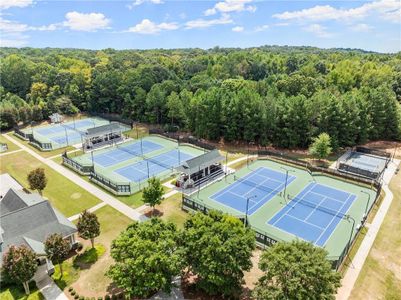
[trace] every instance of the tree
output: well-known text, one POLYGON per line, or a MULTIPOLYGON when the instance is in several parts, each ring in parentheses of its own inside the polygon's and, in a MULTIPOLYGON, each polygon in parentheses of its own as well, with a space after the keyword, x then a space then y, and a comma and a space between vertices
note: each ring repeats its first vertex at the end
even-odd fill
POLYGON ((331 140, 330 136, 326 133, 322 133, 317 137, 313 138, 313 141, 309 148, 309 153, 313 156, 318 158, 319 160, 327 158, 329 154, 330 154, 332 150, 331 145, 331 140))
POLYGON ((78 235, 82 238, 86 240, 90 239, 92 247, 93 249, 94 247, 94 238, 100 235, 100 225, 97 218, 96 214, 90 212, 86 210, 84 210, 80 216, 77 223, 78 235))
POLYGON ((3 264, 2 268, 8 278, 15 282, 22 283, 26 294, 30 294, 29 285, 29 280, 31 280, 35 273, 38 267, 36 260, 36 255, 31 249, 24 245, 19 247, 12 245, 8 249, 4 254, 3 259, 3 264))
POLYGON ((107 273, 110 278, 131 297, 147 298, 152 294, 160 290, 169 293, 173 285, 171 280, 181 272, 183 264, 183 251, 179 244, 180 238, 175 225, 171 222, 166 223, 158 218, 153 218, 145 222, 134 222, 113 241, 111 247, 111 255, 115 262, 110 268, 107 273))
POLYGON ((38 190, 39 194, 43 195, 42 194, 42 190, 43 191, 47 184, 47 178, 45 174, 45 172, 43 168, 38 168, 33 170, 29 173, 27 178, 30 186, 30 189, 34 190, 38 190))
POLYGON ((197 213, 184 223, 183 241, 185 252, 185 259, 188 271, 197 276, 198 280, 196 283, 199 288, 210 294, 221 294, 228 297, 233 297, 237 296, 243 282, 244 271, 249 271, 252 266, 251 258, 255 245, 255 236, 252 230, 244 227, 243 223, 236 218, 216 211, 210 211, 209 214, 197 213))
POLYGON ((144 203, 149 204, 152 208, 152 216, 154 212, 154 207, 159 204, 160 204, 163 199, 163 197, 162 197, 164 193, 163 188, 159 179, 153 177, 148 180, 148 186, 143 189, 142 200, 144 203))
POLYGON ((259 280, 253 292, 253 296, 258 299, 335 299, 335 293, 340 284, 341 275, 331 269, 331 264, 326 258, 328 253, 323 249, 303 241, 295 241, 291 242, 280 242, 266 249, 260 257, 259 267, 265 273, 259 280))
POLYGON ((58 264, 59 265, 61 277, 62 277, 63 273, 62 264, 63 260, 66 258, 70 250, 70 246, 68 241, 64 239, 63 238, 60 234, 55 233, 51 235, 46 239, 45 244, 45 251, 48 257, 54 264, 58 264))

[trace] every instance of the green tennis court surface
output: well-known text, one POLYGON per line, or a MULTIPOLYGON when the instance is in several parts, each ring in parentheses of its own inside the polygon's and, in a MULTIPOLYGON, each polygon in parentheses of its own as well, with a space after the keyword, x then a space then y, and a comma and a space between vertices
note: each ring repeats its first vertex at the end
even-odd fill
POLYGON ((204 150, 185 144, 179 145, 174 141, 157 136, 149 136, 139 140, 133 140, 96 151, 79 156, 69 157, 80 165, 87 166, 94 165, 95 172, 111 182, 118 184, 130 184, 132 191, 138 191, 146 183, 148 178, 154 176, 163 180, 169 177, 173 174, 174 168, 178 166, 188 159, 204 154, 204 150))
POLYGON ((338 178, 328 176, 320 173, 311 175, 306 169, 299 168, 270 160, 258 160, 231 175, 187 197, 200 205, 220 210, 238 217, 245 217, 245 209, 247 200, 249 197, 248 223, 252 228, 276 241, 289 241, 296 238, 306 240, 326 249, 331 259, 335 260, 341 255, 348 243, 357 233, 357 226, 363 218, 366 209, 372 206, 376 195, 376 191, 366 186, 344 181, 338 178), (285 191, 285 170, 290 170, 285 191), (354 227, 351 217, 356 221, 354 227))
MULTIPOLYGON (((79 119, 72 121, 65 122, 58 124, 52 124, 21 130, 25 133, 32 133, 36 140, 42 143, 51 143, 52 149, 56 149, 64 147, 70 145, 78 144, 83 142, 83 137, 85 134, 87 129, 97 127, 103 125, 109 124, 109 121, 104 119, 95 117, 79 119)), ((123 130, 127 130, 126 125, 121 124, 123 130)))

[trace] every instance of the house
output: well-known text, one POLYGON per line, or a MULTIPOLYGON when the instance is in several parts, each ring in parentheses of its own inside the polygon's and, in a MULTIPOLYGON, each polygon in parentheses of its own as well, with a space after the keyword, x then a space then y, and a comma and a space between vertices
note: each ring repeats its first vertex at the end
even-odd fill
MULTIPOLYGON (((38 193, 28 194, 21 190, 10 188, 4 196, 0 200, 0 265, 1 267, 3 254, 6 252, 9 246, 14 245, 18 246, 25 245, 32 249, 36 254, 41 264, 46 264, 52 266, 46 258, 44 243, 47 237, 52 234, 56 233, 61 234, 70 244, 72 248, 75 243, 75 239, 74 235, 77 231, 76 226, 51 205, 48 200, 44 200, 38 193)), ((48 266, 47 271, 51 272, 48 266)))

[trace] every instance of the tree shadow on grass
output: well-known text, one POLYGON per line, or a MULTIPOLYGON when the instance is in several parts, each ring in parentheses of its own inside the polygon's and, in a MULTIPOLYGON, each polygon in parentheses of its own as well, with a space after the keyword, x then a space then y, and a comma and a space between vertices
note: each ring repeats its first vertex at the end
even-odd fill
POLYGON ((104 254, 106 250, 104 246, 99 244, 100 245, 95 245, 95 248, 88 248, 82 253, 76 256, 73 260, 73 267, 76 269, 84 270, 85 269, 89 269, 92 265, 98 261, 99 257, 100 257, 104 254))

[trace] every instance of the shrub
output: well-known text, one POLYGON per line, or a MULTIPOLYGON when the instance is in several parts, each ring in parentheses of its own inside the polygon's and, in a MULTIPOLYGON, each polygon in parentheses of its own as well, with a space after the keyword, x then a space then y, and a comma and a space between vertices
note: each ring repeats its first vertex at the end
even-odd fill
POLYGON ((117 295, 113 294, 111 298, 113 300, 117 300, 117 295))
POLYGON ((77 248, 78 249, 76 250, 80 252, 83 248, 83 247, 82 243, 78 242, 77 248))
POLYGON ((73 290, 69 293, 73 296, 76 295, 76 291, 74 290, 73 290))
POLYGON ((98 300, 103 300, 103 296, 102 298, 101 296, 96 299, 98 300))
POLYGON ((73 291, 73 287, 69 287, 68 290, 70 293, 73 291))
POLYGON ((105 300, 110 300, 110 296, 108 295, 106 295, 105 298, 105 300))
POLYGON ((80 296, 79 299, 80 300, 85 300, 85 297, 84 296, 80 296))
POLYGON ((74 297, 75 300, 78 300, 79 299, 79 295, 77 293, 74 297))

